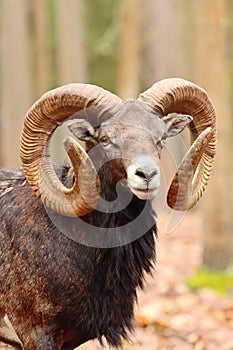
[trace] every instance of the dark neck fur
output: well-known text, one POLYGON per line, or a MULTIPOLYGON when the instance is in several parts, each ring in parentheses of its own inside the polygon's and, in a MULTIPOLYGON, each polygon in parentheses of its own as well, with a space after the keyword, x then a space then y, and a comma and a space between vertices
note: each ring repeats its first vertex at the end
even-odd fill
MULTIPOLYGON (((127 339, 128 331, 132 331, 132 323, 134 312, 134 304, 137 298, 136 293, 137 288, 143 288, 144 277, 145 273, 151 273, 156 258, 155 249, 155 239, 157 231, 155 220, 155 214, 152 208, 151 202, 140 201, 137 197, 133 196, 128 205, 118 212, 114 213, 109 213, 98 211, 98 208, 90 214, 82 218, 84 228, 80 230, 85 232, 85 223, 92 223, 93 230, 91 238, 95 245, 96 269, 90 288, 90 299, 88 300, 90 312, 89 316, 86 320, 86 325, 93 337, 98 337, 99 341, 102 342, 102 335, 106 338, 109 344, 116 347, 120 347, 122 338, 127 339), (102 246, 107 248, 97 248, 102 246)), ((102 191, 105 195, 105 200, 109 200, 109 209, 113 206, 116 198, 115 185, 110 172, 105 166, 104 172, 100 174, 102 187, 102 191)), ((122 201, 126 201, 129 194, 123 187, 120 187, 122 201)), ((90 235, 90 230, 84 234, 90 235)))
MULTIPOLYGON (((33 266, 37 263, 48 284, 41 286, 38 279, 38 289, 45 288, 47 293, 49 290, 57 308, 64 307, 60 313, 61 323, 67 322, 90 338, 98 338, 101 343, 103 336, 111 346, 120 347, 123 338, 127 339, 127 335, 132 329, 132 322, 134 314, 134 304, 137 298, 135 289, 143 287, 145 273, 151 273, 155 259, 155 237, 157 232, 154 213, 150 202, 145 202, 133 197, 129 204, 123 209, 116 213, 103 213, 97 210, 82 218, 73 219, 55 215, 55 219, 60 218, 61 224, 68 227, 72 236, 72 240, 67 239, 59 230, 59 226, 48 217, 41 202, 28 185, 22 186, 20 181, 18 188, 14 183, 14 190, 7 194, 1 201, 2 209, 4 214, 4 206, 8 207, 10 202, 12 211, 6 211, 4 219, 9 226, 9 234, 18 233, 14 238, 15 243, 25 247, 24 239, 32 250, 28 256, 28 263, 31 267, 33 279, 35 278, 37 271, 33 272, 33 266), (46 267, 44 266, 43 251, 42 247, 46 247, 47 255, 46 267), (88 244, 88 235, 94 243, 94 247, 88 244), (53 273, 48 275, 47 264, 52 269, 53 273), (18 220, 12 220, 12 216, 18 216, 18 220), (30 218, 24 213, 31 212, 30 218), (22 205, 25 207, 22 215, 22 205), (63 258, 61 260, 61 246, 63 258), (26 197, 28 202, 23 202, 26 197), (40 221, 36 220, 40 216, 40 221)), ((107 180, 104 186, 111 184, 107 180)))
MULTIPOLYGON (((108 343, 113 346, 118 347, 122 345, 122 338, 128 339, 128 332, 132 331, 132 322, 134 315, 134 304, 137 299, 136 288, 143 288, 145 273, 151 273, 156 258, 155 245, 155 238, 157 233, 157 229, 155 221, 155 215, 150 202, 141 201, 137 197, 133 196, 129 204, 123 209, 116 213, 101 213, 96 211, 91 214, 93 223, 97 226, 102 228, 106 227, 106 231, 98 236, 99 242, 103 241, 105 245, 114 246, 114 248, 96 249, 98 263, 92 288, 94 289, 97 297, 91 299, 92 304, 91 306, 96 322, 96 335, 101 343, 102 335, 106 338, 108 343)), ((114 185, 109 177, 108 181, 104 181, 104 186, 110 186, 104 189, 105 195, 110 187, 113 194, 114 185)), ((128 195, 124 188, 120 188, 123 202, 128 198, 123 197, 128 195)), ((111 208, 111 201, 109 205, 111 208)))

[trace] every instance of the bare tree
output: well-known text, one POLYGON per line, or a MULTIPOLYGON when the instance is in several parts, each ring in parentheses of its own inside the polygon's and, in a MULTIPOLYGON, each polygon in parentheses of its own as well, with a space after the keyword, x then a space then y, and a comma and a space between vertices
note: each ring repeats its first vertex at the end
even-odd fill
POLYGON ((57 10, 57 22, 58 58, 58 67, 59 83, 63 84, 71 82, 86 82, 88 78, 87 69, 87 63, 84 36, 84 26, 83 5, 82 0, 56 0, 57 10))
POLYGON ((33 6, 33 11, 35 27, 35 36, 34 40, 35 44, 35 71, 34 84, 36 87, 36 96, 38 96, 49 89, 51 84, 51 58, 49 46, 49 35, 50 33, 48 13, 48 0, 34 0, 32 4, 33 6))
POLYGON ((187 78, 190 74, 190 70, 188 58, 189 44, 187 38, 188 32, 188 28, 186 20, 187 14, 185 0, 147 0, 144 4, 145 17, 144 32, 144 38, 143 36, 145 55, 146 59, 145 72, 148 85, 151 85, 154 81, 169 77, 176 76, 187 78))
POLYGON ((22 119, 31 103, 30 63, 30 54, 28 45, 29 41, 27 23, 28 25, 27 14, 27 1, 23 0, 1 0, 1 20, 0 18, 1 27, 0 33, 1 37, 0 57, 1 57, 0 65, 1 87, 0 85, 1 97, 1 119, 2 131, 1 135, 2 149, 2 161, 4 166, 13 166, 20 163, 19 154, 19 141, 22 119))
POLYGON ((121 14, 120 23, 121 27, 120 32, 119 59, 118 85, 117 89, 119 95, 123 98, 136 97, 139 91, 139 78, 141 42, 141 21, 142 5, 142 1, 138 0, 122 0, 120 4, 121 6, 121 14))
POLYGON ((206 89, 211 97, 216 108, 217 115, 218 137, 217 154, 214 173, 208 187, 207 193, 203 202, 204 216, 205 241, 203 261, 208 267, 218 269, 223 269, 233 262, 233 217, 232 213, 233 203, 233 159, 232 155, 233 143, 232 118, 230 107, 230 96, 229 92, 230 80, 226 51, 227 27, 226 28, 227 16, 225 2, 221 0, 213 0, 198 1, 192 0, 193 36, 193 63, 194 77, 195 81, 206 89))

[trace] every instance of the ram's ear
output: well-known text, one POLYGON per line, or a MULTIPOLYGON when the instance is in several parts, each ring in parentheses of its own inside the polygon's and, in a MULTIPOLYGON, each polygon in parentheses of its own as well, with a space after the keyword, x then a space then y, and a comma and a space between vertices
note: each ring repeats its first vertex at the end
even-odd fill
POLYGON ((163 119, 166 124, 167 128, 167 137, 171 137, 176 135, 180 133, 193 119, 193 117, 189 115, 186 115, 173 113, 164 117, 163 119))
POLYGON ((95 140, 97 136, 97 132, 96 131, 93 127, 87 120, 83 119, 75 119, 77 120, 70 121, 67 126, 70 131, 72 132, 74 136, 80 140, 85 141, 91 141, 95 140))

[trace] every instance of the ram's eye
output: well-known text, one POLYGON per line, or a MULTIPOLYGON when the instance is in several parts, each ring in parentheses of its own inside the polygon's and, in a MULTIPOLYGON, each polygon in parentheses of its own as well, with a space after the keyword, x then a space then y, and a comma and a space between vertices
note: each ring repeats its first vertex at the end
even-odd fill
POLYGON ((160 151, 161 151, 161 150, 163 146, 161 141, 158 141, 156 145, 157 150, 160 151))
POLYGON ((160 155, 163 148, 165 144, 165 140, 161 140, 157 142, 156 147, 159 154, 160 155))
POLYGON ((111 140, 109 138, 105 137, 104 137, 100 140, 101 142, 101 143, 104 147, 108 146, 111 142, 111 140))

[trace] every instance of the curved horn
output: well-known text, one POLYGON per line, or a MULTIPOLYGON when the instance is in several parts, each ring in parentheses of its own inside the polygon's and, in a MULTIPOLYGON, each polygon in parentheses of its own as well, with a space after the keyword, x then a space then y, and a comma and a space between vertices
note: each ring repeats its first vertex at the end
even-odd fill
POLYGON ((168 192, 167 199, 168 205, 172 208, 178 210, 185 210, 193 207, 199 199, 204 191, 212 169, 216 146, 216 118, 214 108, 204 89, 190 82, 179 78, 173 78, 171 79, 165 79, 156 83, 150 88, 139 96, 138 100, 145 104, 148 108, 164 116, 172 112, 184 114, 189 114, 193 116, 193 121, 189 124, 189 128, 191 135, 191 146, 181 163, 175 176, 173 179, 168 192))
POLYGON ((93 163, 83 148, 75 140, 70 137, 65 140, 65 148, 70 158, 74 171, 75 180, 72 189, 66 188, 59 180, 56 175, 52 165, 49 149, 50 138, 55 129, 75 113, 92 106, 95 108, 96 115, 96 119, 107 117, 105 112, 110 111, 114 114, 114 109, 121 100, 115 95, 97 86, 86 84, 74 84, 76 83, 63 86, 45 93, 31 108, 26 115, 21 136, 21 141, 20 154, 24 169, 25 174, 28 182, 45 204, 51 209, 63 215, 70 216, 80 216, 88 214, 96 207, 99 200, 99 195, 100 187, 98 179, 93 163))

